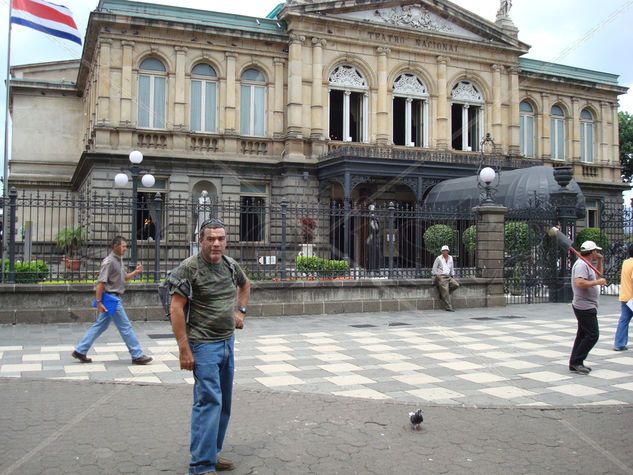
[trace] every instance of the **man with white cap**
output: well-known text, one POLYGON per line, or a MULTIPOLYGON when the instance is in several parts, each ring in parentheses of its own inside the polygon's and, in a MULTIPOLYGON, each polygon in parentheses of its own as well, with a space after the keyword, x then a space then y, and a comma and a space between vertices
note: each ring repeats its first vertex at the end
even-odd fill
POLYGON ((459 287, 459 283, 454 278, 454 271, 453 258, 449 254, 450 248, 446 245, 441 246, 441 255, 435 259, 432 269, 432 274, 434 277, 434 281, 438 288, 441 300, 445 303, 446 311, 454 312, 450 294, 459 287))
POLYGON ((581 257, 573 264, 571 279, 573 294, 572 307, 578 323, 577 332, 569 362, 569 371, 587 375, 592 369, 584 365, 584 361, 587 357, 589 352, 597 342, 599 337, 599 329, 597 317, 599 286, 608 284, 606 279, 597 276, 590 262, 594 261, 599 274, 603 274, 603 255, 597 251, 603 250, 592 241, 586 241, 581 244, 580 251, 581 257))

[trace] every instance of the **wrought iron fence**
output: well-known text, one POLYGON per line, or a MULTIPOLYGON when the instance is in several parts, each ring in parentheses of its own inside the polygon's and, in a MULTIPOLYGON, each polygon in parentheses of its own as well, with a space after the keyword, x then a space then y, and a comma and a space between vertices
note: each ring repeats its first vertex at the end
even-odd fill
POLYGON ((599 246, 603 248, 604 262, 604 276, 609 285, 601 288, 604 295, 619 295, 621 263, 628 257, 628 246, 633 243, 633 211, 629 206, 625 207, 621 201, 610 201, 604 200, 599 202, 600 218, 597 232, 587 234, 588 238, 597 242, 599 246))
POLYGON ((504 284, 507 303, 543 303, 556 300, 555 294, 562 289, 563 283, 561 272, 561 252, 557 247, 556 241, 548 236, 547 230, 556 224, 556 209, 544 203, 536 203, 530 208, 508 211, 504 231, 504 246, 505 250, 504 267, 504 284))
MULTIPOLYGON (((37 282, 92 282, 96 277, 101 261, 109 252, 111 239, 117 235, 125 236, 136 249, 136 259, 144 265, 144 280, 158 281, 185 258, 198 252, 197 229, 202 220, 212 216, 221 218, 226 226, 228 244, 227 253, 239 261, 253 280, 403 278, 429 277, 432 265, 441 245, 449 244, 455 262, 457 276, 475 275, 475 246, 463 241, 464 232, 475 224, 475 214, 417 208, 408 203, 344 204, 335 202, 328 206, 312 206, 286 202, 266 202, 264 198, 242 197, 238 200, 214 201, 207 198, 193 199, 188 197, 141 194, 134 201, 130 195, 108 194, 104 196, 48 192, 12 192, 2 203, 3 213, 7 223, 2 250, 2 282, 32 283, 37 282), (133 233, 132 214, 136 212, 137 230, 133 233)), ((131 254, 124 259, 131 262, 131 254)))

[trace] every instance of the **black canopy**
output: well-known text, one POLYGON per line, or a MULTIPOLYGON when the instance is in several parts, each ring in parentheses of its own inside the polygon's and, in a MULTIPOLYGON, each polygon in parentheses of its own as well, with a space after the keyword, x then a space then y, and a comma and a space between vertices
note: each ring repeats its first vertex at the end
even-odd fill
MULTIPOLYGON (((530 208, 541 203, 550 204, 550 192, 558 191, 560 187, 553 177, 553 168, 544 166, 537 166, 528 168, 501 172, 498 185, 496 181, 491 185, 496 186, 497 190, 493 197, 495 203, 502 205, 510 209, 521 209, 530 208)), ((457 211, 465 211, 479 205, 481 189, 477 183, 477 177, 473 175, 468 177, 446 180, 434 186, 427 196, 424 202, 426 207, 433 207, 448 208, 457 211)), ((579 218, 584 216, 586 211, 584 196, 578 184, 572 179, 566 189, 577 192, 577 206, 579 218)))

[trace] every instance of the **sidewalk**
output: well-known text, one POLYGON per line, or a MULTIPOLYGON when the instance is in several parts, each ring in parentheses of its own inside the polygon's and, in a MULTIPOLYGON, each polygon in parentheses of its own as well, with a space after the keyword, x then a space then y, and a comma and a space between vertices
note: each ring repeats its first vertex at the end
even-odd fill
MULTIPOLYGON (((317 473, 633 473, 630 456, 633 416, 633 354, 610 350, 619 308, 616 297, 602 297, 600 313, 601 339, 587 362, 595 369, 589 377, 569 373, 565 365, 575 332, 575 320, 568 304, 520 305, 494 309, 466 309, 455 312, 413 312, 249 319, 245 330, 238 333, 235 406, 224 454, 238 462, 236 474, 317 473), (407 413, 419 407, 426 411, 422 432, 410 431, 407 413)), ((191 402, 191 374, 180 371, 168 323, 135 324, 145 350, 159 361, 146 367, 133 367, 114 327, 104 334, 95 348, 93 365, 76 364, 68 354, 87 326, 79 325, 0 326, 0 397, 0 475, 12 473, 186 473, 189 411, 191 402), (62 381, 43 378, 80 378, 84 381, 62 381)))

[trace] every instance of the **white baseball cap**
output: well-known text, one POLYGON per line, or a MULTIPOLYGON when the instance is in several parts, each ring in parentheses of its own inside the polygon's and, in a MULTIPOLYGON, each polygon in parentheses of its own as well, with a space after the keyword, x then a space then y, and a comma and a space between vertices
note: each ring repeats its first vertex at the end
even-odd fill
POLYGON ((449 247, 446 245, 445 245, 441 247, 441 251, 450 251, 449 247))
POLYGON ((597 246, 597 244, 593 241, 589 240, 582 243, 580 249, 582 252, 589 251, 598 250, 602 250, 602 248, 597 246))

